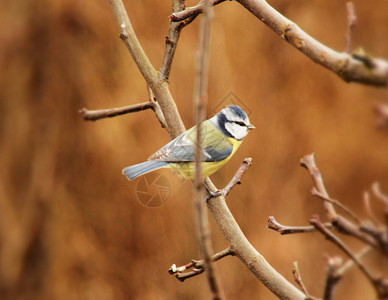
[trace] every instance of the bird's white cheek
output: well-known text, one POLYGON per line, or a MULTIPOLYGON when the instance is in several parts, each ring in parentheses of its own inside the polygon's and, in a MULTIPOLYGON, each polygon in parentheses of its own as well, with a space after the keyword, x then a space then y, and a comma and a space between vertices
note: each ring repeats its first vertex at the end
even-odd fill
POLYGON ((233 123, 227 123, 226 122, 225 127, 231 134, 234 138, 238 140, 242 140, 248 133, 248 131, 247 127, 238 125, 239 124, 233 123))

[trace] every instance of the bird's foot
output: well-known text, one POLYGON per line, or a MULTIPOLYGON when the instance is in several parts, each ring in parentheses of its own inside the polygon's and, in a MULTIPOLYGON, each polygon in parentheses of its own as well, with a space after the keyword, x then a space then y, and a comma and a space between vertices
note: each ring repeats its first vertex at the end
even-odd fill
POLYGON ((222 190, 217 190, 214 192, 210 190, 208 186, 207 186, 205 182, 203 183, 205 187, 208 194, 207 199, 206 197, 206 201, 210 200, 212 198, 216 198, 220 196, 223 196, 224 195, 224 191, 222 190))
POLYGON ((209 190, 207 190, 208 194, 207 199, 206 197, 206 201, 208 201, 212 198, 216 198, 220 196, 223 196, 224 194, 223 190, 218 190, 214 192, 213 192, 209 190))

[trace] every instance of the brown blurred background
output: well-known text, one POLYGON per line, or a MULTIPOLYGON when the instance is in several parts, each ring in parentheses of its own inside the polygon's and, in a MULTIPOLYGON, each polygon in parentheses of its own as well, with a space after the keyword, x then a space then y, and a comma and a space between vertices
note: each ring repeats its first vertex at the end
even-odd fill
MULTIPOLYGON (((118 37, 118 28, 107 0, 20 1, 2 0, 0 4, 0 139, 0 299, 209 299, 210 295, 205 275, 180 283, 166 272, 173 263, 181 265, 199 257, 194 225, 190 182, 183 182, 168 170, 160 171, 171 183, 171 195, 163 207, 147 208, 136 199, 136 181, 129 182, 121 174, 122 167, 141 162, 170 140, 167 131, 161 128, 151 110, 94 122, 85 122, 77 112, 80 108, 99 109, 123 106, 147 101, 146 85, 125 47, 118 37)), ((383 190, 388 191, 388 134, 376 129, 372 108, 375 103, 387 101, 388 90, 344 82, 292 48, 237 3, 227 2, 216 7, 213 28, 209 90, 210 95, 209 114, 232 90, 249 108, 251 121, 258 128, 251 133, 233 159, 212 178, 220 188, 226 184, 245 157, 253 157, 254 164, 246 175, 242 185, 235 188, 228 198, 230 209, 250 241, 285 277, 292 281, 292 262, 298 260, 305 283, 312 295, 321 296, 325 271, 325 255, 343 254, 318 234, 282 236, 266 228, 267 217, 272 215, 285 225, 305 225, 314 212, 324 217, 321 202, 310 196, 311 181, 306 171, 299 166, 299 158, 314 151, 330 194, 365 217, 361 196, 375 181, 380 181, 383 190)), ((341 52, 345 47, 346 17, 345 1, 276 1, 275 7, 320 41, 341 52)), ((164 38, 167 33, 170 1, 129 1, 125 3, 139 39, 153 64, 159 68, 164 50, 164 38)), ((187 128, 193 125, 192 101, 199 19, 183 30, 170 78, 171 90, 187 128)), ((358 17, 354 46, 362 46, 373 55, 388 58, 388 14, 384 0, 369 2, 358 0, 355 4, 358 17)), ((218 263, 227 299, 275 299, 238 259, 229 257, 218 263)), ((339 286, 336 299, 374 299, 373 290, 357 268, 353 268, 339 286)), ((375 253, 366 259, 378 274, 388 269, 388 262, 375 253)), ((218 252, 228 246, 212 221, 214 249, 218 252)), ((373 200, 376 215, 382 216, 381 207, 373 200)), ((361 243, 349 241, 354 250, 362 249, 361 243)))

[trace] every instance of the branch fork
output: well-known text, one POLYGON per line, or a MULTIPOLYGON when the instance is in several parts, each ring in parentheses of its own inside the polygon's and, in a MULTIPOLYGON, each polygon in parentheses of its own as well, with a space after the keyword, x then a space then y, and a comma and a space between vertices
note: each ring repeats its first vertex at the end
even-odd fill
MULTIPOLYGON (((168 269, 169 274, 174 275, 178 280, 182 282, 187 279, 202 274, 205 270, 205 261, 203 260, 191 260, 191 262, 185 265, 178 267, 174 264, 171 266, 169 270, 168 269), (184 272, 190 269, 192 269, 192 270, 188 272, 184 272)), ((234 256, 235 254, 233 250, 229 248, 228 248, 218 253, 217 253, 211 257, 211 262, 215 262, 229 255, 234 256)))

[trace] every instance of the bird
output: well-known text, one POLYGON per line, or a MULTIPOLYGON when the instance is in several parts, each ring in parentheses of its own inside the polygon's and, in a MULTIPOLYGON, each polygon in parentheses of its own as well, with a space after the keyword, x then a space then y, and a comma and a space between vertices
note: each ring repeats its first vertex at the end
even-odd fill
MULTIPOLYGON (((202 167, 203 177, 210 176, 226 164, 235 153, 250 130, 256 128, 250 121, 246 112, 239 105, 228 105, 214 116, 201 124, 203 140, 202 151, 202 167)), ((132 180, 140 176, 162 168, 169 168, 176 172, 179 176, 185 179, 195 179, 195 155, 197 126, 194 126, 177 137, 148 158, 148 161, 124 168, 122 172, 128 180, 132 180)))

